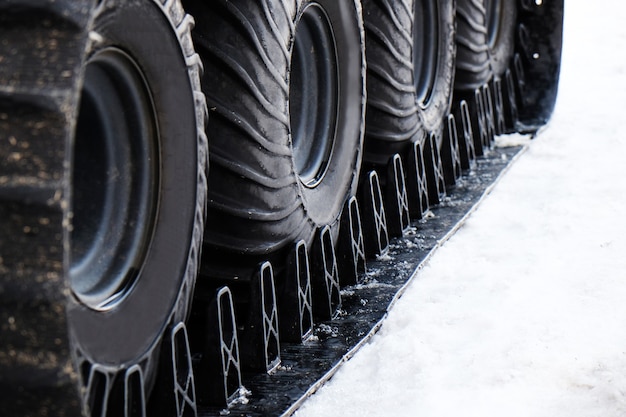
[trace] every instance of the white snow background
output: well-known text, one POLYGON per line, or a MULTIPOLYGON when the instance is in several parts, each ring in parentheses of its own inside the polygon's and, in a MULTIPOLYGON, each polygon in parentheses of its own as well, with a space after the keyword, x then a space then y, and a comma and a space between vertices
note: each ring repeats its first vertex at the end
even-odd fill
POLYGON ((347 416, 414 416, 601 417, 626 416, 626 132, 626 3, 619 1, 592 1, 570 0, 566 1, 564 47, 559 97, 552 121, 519 159, 465 225, 435 255, 413 281, 402 298, 393 307, 378 334, 297 412, 297 417, 347 416))

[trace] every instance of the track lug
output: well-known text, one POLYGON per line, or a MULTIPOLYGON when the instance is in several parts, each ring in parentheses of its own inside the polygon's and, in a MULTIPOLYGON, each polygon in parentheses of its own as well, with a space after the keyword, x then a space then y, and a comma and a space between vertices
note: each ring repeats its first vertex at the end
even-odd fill
POLYGON ((360 201, 364 201, 363 214, 363 228, 365 244, 365 253, 367 257, 373 257, 376 255, 383 255, 387 253, 389 240, 384 203, 381 191, 379 178, 376 171, 370 171, 362 184, 360 201))
POLYGON ((516 94, 515 83, 511 70, 507 69, 505 73, 505 94, 506 98, 505 105, 505 121, 507 128, 507 132, 511 132, 515 131, 515 126, 519 118, 518 113, 516 94))
POLYGON ((263 321, 263 328, 265 359, 265 367, 268 373, 272 371, 280 364, 280 345, 279 334, 278 315, 275 291, 275 286, 273 270, 269 262, 265 262, 261 267, 260 276, 261 297, 263 321))
POLYGON ((360 282, 360 277, 365 273, 366 267, 364 239, 358 203, 356 197, 352 196, 345 204, 341 220, 338 248, 338 262, 340 282, 341 286, 354 285, 360 282))
POLYGON ((442 164, 444 168, 444 174, 445 184, 448 186, 454 186, 461 175, 461 163, 460 150, 456 124, 454 115, 450 114, 446 120, 446 124, 444 128, 444 138, 441 155, 442 159, 442 164))
POLYGON ((505 120, 504 107, 504 102, 502 86, 502 80, 499 78, 497 78, 492 81, 491 91, 492 89, 493 104, 493 108, 495 123, 495 134, 502 135, 507 133, 505 120))
POLYGON ((482 88, 477 88, 474 93, 475 117, 476 124, 474 126, 476 130, 474 136, 477 153, 482 156, 488 153, 490 146, 489 130, 487 124, 487 119, 485 102, 482 88), (475 141, 480 140, 480 153, 479 150, 479 144, 475 141))
MULTIPOLYGON (((112 368, 98 364, 92 364, 83 357, 80 367, 83 374, 81 378, 84 391, 86 395, 83 406, 83 414, 95 417, 115 417, 119 416, 130 417, 143 417, 147 416, 146 407, 146 390, 143 369, 136 364, 127 369, 119 368, 112 368)), ((171 376, 164 394, 165 399, 160 401, 169 401, 168 406, 173 414, 174 408, 172 385, 173 385, 171 376)), ((163 364, 166 372, 171 369, 171 364, 165 360, 163 364)))
POLYGON ((325 226, 319 232, 318 237, 314 243, 312 284, 313 312, 314 316, 322 320, 328 320, 336 317, 341 307, 341 300, 337 261, 330 226, 325 226))
MULTIPOLYGON (((148 411, 144 414, 139 410, 130 411, 144 399, 138 399, 135 393, 126 390, 125 411, 125 416, 143 416, 148 415, 155 416, 197 417, 197 394, 195 390, 195 370, 193 366, 187 329, 185 323, 179 322, 178 324, 171 326, 169 331, 165 332, 161 346, 159 370, 157 380, 148 404, 148 411)), ((127 371, 124 381, 124 386, 132 388, 143 380, 143 374, 131 368, 127 371)))
POLYGON ((86 407, 90 416, 97 417, 106 417, 108 412, 109 398, 113 383, 113 378, 104 368, 98 365, 94 365, 90 367, 86 390, 87 394, 86 401, 86 407))
POLYGON ((227 405, 236 399, 242 386, 241 381, 241 371, 239 345, 237 331, 232 295, 228 287, 224 287, 218 290, 217 297, 217 312, 219 335, 219 345, 221 368, 221 375, 223 376, 224 402, 227 405))
POLYGON ((277 298, 278 304, 278 310, 280 317, 279 323, 280 337, 283 342, 300 343, 309 338, 312 334, 313 325, 312 304, 310 269, 307 247, 305 241, 301 240, 296 245, 288 260, 286 273, 287 275, 283 282, 282 291, 281 295, 277 298))
POLYGON ((176 417, 193 417, 197 416, 197 412, 195 388, 194 376, 192 364, 187 331, 184 323, 180 323, 172 329, 170 341, 171 343, 171 351, 172 369, 174 377, 174 390, 176 405, 176 417))
POLYGON ((493 148, 495 141, 496 128, 495 125, 494 109, 490 85, 486 84, 481 88, 481 92, 483 97, 483 103, 485 115, 485 124, 487 131, 487 145, 489 149, 493 148))
MULTIPOLYGON (((124 417, 146 417, 146 407, 143 372, 138 365, 134 365, 125 372, 124 379, 124 417)), ((191 369, 191 364, 189 364, 189 369, 191 369)))
MULTIPOLYGON (((519 53, 516 53, 513 58, 513 67, 514 89, 516 97, 520 97, 521 98, 525 97, 526 84, 526 80, 524 68, 521 56, 519 53)), ((523 33, 522 28, 524 27, 520 27, 520 34, 520 38, 524 38, 521 33, 523 33)), ((522 103, 520 98, 520 103, 522 106, 526 103, 522 103)))
POLYGON ((480 88, 475 90, 464 99, 460 103, 459 109, 461 117, 467 116, 468 121, 467 126, 470 127, 474 153, 476 157, 480 157, 486 154, 487 150, 485 144, 487 140, 487 134, 485 117, 481 90, 480 88), (464 107, 467 109, 467 115, 464 115, 465 111, 464 107))
POLYGON ((458 108, 458 114, 456 118, 457 126, 457 134, 460 130, 462 133, 462 139, 459 140, 461 166, 463 170, 467 170, 474 169, 476 164, 476 153, 474 145, 474 140, 468 103, 464 100, 462 100, 458 108))
POLYGON ((280 346, 278 332, 278 316, 276 302, 274 278, 272 266, 269 262, 264 262, 259 266, 259 270, 254 273, 250 282, 249 318, 240 331, 241 344, 240 349, 242 369, 254 371, 271 372, 280 364, 280 346))
POLYGON ((534 48, 531 47, 531 31, 525 23, 519 23, 517 30, 517 40, 519 44, 519 48, 517 49, 523 53, 524 57, 527 62, 532 62, 533 58, 532 56, 534 48))
POLYGON ((422 219, 425 214, 429 209, 428 187, 424 159, 424 154, 421 142, 417 141, 413 145, 408 155, 407 176, 407 191, 411 218, 418 219, 422 219))
POLYGON ((387 180, 385 193, 386 199, 386 209, 389 236, 401 237, 410 225, 410 217, 409 213, 407 189, 401 155, 395 154, 389 162, 387 169, 387 180))
POLYGON ((445 197, 446 193, 442 162, 441 159, 440 152, 435 133, 431 133, 426 141, 425 152, 426 155, 425 160, 426 174, 428 189, 429 204, 432 206, 439 204, 445 197))
POLYGON ((201 358, 194 362, 194 369, 199 385, 202 389, 197 392, 198 401, 202 404, 228 407, 237 399, 242 391, 240 353, 232 292, 227 286, 221 286, 212 296, 207 294, 206 298, 209 303, 206 309, 192 310, 192 319, 196 322, 193 334, 199 339, 192 340, 195 352, 201 352, 201 358))

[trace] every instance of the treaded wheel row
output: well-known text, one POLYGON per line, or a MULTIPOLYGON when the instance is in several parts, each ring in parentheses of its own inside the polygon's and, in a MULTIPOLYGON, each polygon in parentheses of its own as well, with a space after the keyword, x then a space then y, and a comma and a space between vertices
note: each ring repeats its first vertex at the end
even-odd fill
POLYGON ((483 0, 464 0, 457 3, 457 58, 456 63, 455 86, 456 90, 472 90, 481 86, 485 80, 490 77, 489 53, 487 25, 487 11, 483 0))
MULTIPOLYGON (((504 133, 520 132, 533 133, 546 124, 553 110, 556 98, 561 57, 563 10, 563 1, 538 2, 527 0, 517 2, 502 0, 499 32, 495 36, 494 44, 490 45, 487 23, 487 11, 484 0, 462 0, 457 3, 458 28, 457 33, 457 67, 455 83, 455 105, 457 109, 461 100, 468 101, 471 113, 475 114, 480 104, 475 92, 489 87, 493 106, 497 104, 503 107, 502 120, 498 120, 496 127, 504 133), (499 101, 498 91, 502 91, 504 99, 499 101), (508 9, 514 3, 516 10, 508 9)), ((476 151, 480 156, 481 150, 477 143, 476 151)))
MULTIPOLYGON (((0 288, 0 322, 2 337, 0 356, 0 374, 1 410, 7 415, 34 416, 78 416, 90 406, 92 415, 109 415, 144 416, 146 411, 145 393, 149 390, 143 377, 149 357, 129 369, 113 369, 108 365, 92 363, 72 344, 66 314, 68 303, 73 303, 67 280, 69 251, 70 175, 68 164, 78 106, 79 84, 89 42, 98 41, 88 35, 93 21, 93 1, 3 2, 0 8, 0 140, 5 141, 0 148, 3 164, 0 173, 0 230, 13 240, 0 239, 0 272, 3 276, 0 288)), ((197 108, 198 174, 196 189, 201 204, 195 207, 195 226, 186 274, 188 278, 183 285, 171 318, 172 335, 177 334, 175 326, 186 319, 196 274, 206 211, 205 200, 208 149, 204 126, 207 118, 207 108, 200 87, 202 64, 193 49, 191 34, 193 19, 185 14, 178 0, 162 0, 162 7, 176 29, 187 65, 197 108)), ((171 371, 173 359, 164 355, 171 371)), ((156 354, 158 343, 149 355, 156 354)))
POLYGON ((454 63, 455 39, 454 4, 449 2, 441 3, 419 0, 390 1, 386 0, 363 0, 364 22, 366 32, 367 80, 368 91, 364 151, 365 166, 385 166, 394 154, 408 152, 413 142, 419 141, 424 143, 431 131, 435 131, 440 140, 444 120, 452 99, 452 82, 454 75, 454 63), (421 44, 426 39, 432 43, 429 48, 421 44), (415 21, 421 18, 430 21, 415 21))
MULTIPOLYGON (((0 229, 20 238, 13 242, 0 241, 0 254, 9 254, 6 259, 25 259, 21 264, 11 264, 0 256, 0 273, 9 274, 0 291, 0 319, 3 341, 0 357, 0 389, 5 396, 19 399, 14 404, 21 415, 78 415, 80 408, 75 389, 79 376, 73 371, 64 311, 68 290, 64 278, 67 266, 68 225, 68 200, 66 155, 73 125, 67 121, 68 109, 76 109, 76 83, 85 46, 89 15, 87 3, 72 2, 48 9, 40 27, 32 28, 32 15, 15 12, 5 15, 0 5, 0 39, 10 39, 0 46, 0 61, 11 65, 0 66, 0 140, 7 140, 9 145, 0 147, 2 160, 10 164, 9 172, 20 173, 11 177, 0 175, 0 229), (37 77, 28 74, 5 74, 1 69, 24 66, 10 61, 19 59, 36 68, 43 59, 56 70, 37 77), (58 41, 72 46, 60 54, 55 47, 58 41), (63 381, 58 387, 41 386, 46 380, 63 381), (27 24, 33 36, 22 36, 27 24), (42 138, 36 145, 21 138, 35 139, 42 138)), ((462 170, 471 169, 476 155, 484 155, 493 144, 493 135, 514 131, 518 118, 517 107, 525 90, 526 59, 536 60, 530 47, 516 53, 510 71, 470 90, 465 99, 459 99, 448 118, 440 145, 434 132, 406 154, 394 156, 383 174, 387 179, 382 189, 375 174, 363 175, 359 200, 363 206, 346 204, 342 221, 349 215, 365 220, 363 228, 351 219, 341 233, 354 232, 347 246, 329 247, 322 230, 317 241, 305 253, 311 258, 313 293, 321 294, 307 306, 326 321, 326 306, 320 309, 319 304, 328 301, 331 317, 341 311, 340 287, 353 280, 344 278, 344 271, 355 270, 355 281, 365 268, 364 256, 384 255, 390 235, 401 236, 408 226, 408 217, 421 218, 430 205, 443 201, 446 187, 453 187, 462 170)), ((187 333, 182 325, 193 288, 191 282, 186 281, 165 337, 163 367, 172 366, 177 408, 182 397, 183 409, 176 412, 197 414, 192 358, 204 352, 190 351, 187 333), (182 373, 177 374, 177 366, 184 368, 182 373)), ((190 32, 192 24, 177 1, 164 0, 163 4, 174 21, 184 46, 192 81, 202 111, 197 115, 201 153, 197 191, 203 194, 206 187, 206 138, 203 127, 207 116, 199 79, 202 65, 193 50, 190 32)), ((235 81, 243 84, 250 94, 240 105, 251 99, 272 115, 273 99, 255 85, 266 85, 250 77, 269 77, 280 83, 273 74, 250 74, 233 64, 227 51, 220 51, 216 41, 197 46, 215 58, 213 72, 227 69, 235 81)), ((258 130, 280 128, 286 123, 276 115, 276 125, 258 127, 235 112, 224 114, 214 111, 222 137, 228 132, 243 131, 249 138, 249 147, 282 155, 286 148, 264 141, 258 130)), ((224 0, 217 6, 231 24, 242 25, 266 67, 277 59, 284 59, 294 29, 284 38, 277 57, 270 57, 243 17, 243 12, 224 0)), ((212 169, 224 169, 239 181, 252 180, 270 189, 280 185, 280 178, 270 178, 234 165, 218 153, 212 157, 212 169)), ((188 268, 190 277, 197 266, 205 208, 198 206, 195 213, 198 218, 188 268)), ((268 19, 267 36, 277 38, 283 25, 276 21, 278 15, 265 8, 263 12, 268 19)), ((143 381, 131 370, 125 370, 126 380, 144 390, 143 381)), ((273 322, 281 295, 276 293, 269 315, 273 322)), ((465 70, 469 79, 483 70, 470 64, 465 70)), ((242 208, 231 213, 244 219, 252 215, 242 208)), ((265 263, 261 270, 261 285, 267 282, 265 263)), ((278 331, 275 326, 269 330, 278 345, 278 331)), ((402 19, 394 11, 389 15, 393 22, 402 19)), ((518 35, 524 45, 524 28, 521 24, 518 35)), ((219 104, 208 97, 209 107, 217 109, 219 104)), ((223 209, 218 202, 212 202, 213 209, 223 209)), ((237 328, 233 322, 232 332, 236 338, 237 328)), ((207 390, 204 380, 198 390, 207 390)), ((291 214, 290 207, 278 211, 291 214)), ((91 387, 83 381, 84 389, 91 391, 91 387)), ((169 384, 163 392, 171 395, 169 384)), ((466 42, 468 52, 473 42, 466 42)), ((389 88, 405 88, 401 84, 389 88)), ((368 26, 369 33, 377 32, 368 26)))
POLYGON ((560 70, 562 47, 563 21, 564 0, 541 1, 521 0, 515 35, 515 52, 510 68, 516 82, 518 101, 518 122, 515 127, 517 131, 534 133, 547 123, 553 111, 556 100, 560 70))
MULTIPOLYGON (((474 169, 476 156, 470 151, 473 147, 475 129, 469 115, 467 103, 463 102, 458 108, 465 109, 465 114, 459 113, 458 121, 452 113, 446 119, 446 126, 440 149, 436 135, 431 134, 423 147, 418 141, 410 154, 394 156, 388 168, 386 185, 381 185, 376 171, 362 174, 362 182, 357 199, 353 199, 344 209, 341 232, 337 248, 323 243, 323 230, 317 243, 307 248, 302 241, 289 256, 305 256, 310 262, 296 262, 308 271, 303 275, 300 269, 274 270, 272 279, 282 282, 306 277, 311 284, 302 286, 304 293, 274 293, 271 307, 261 305, 247 317, 237 316, 235 321, 238 289, 220 287, 203 295, 209 299, 219 294, 220 301, 212 308, 221 309, 228 335, 224 340, 217 336, 210 338, 216 346, 220 344, 230 346, 229 350, 216 353, 225 355, 217 362, 228 365, 216 380, 207 379, 206 364, 194 362, 199 389, 229 381, 221 398, 217 399, 219 406, 213 406, 200 402, 201 415, 209 415, 228 405, 232 415, 245 415, 248 410, 265 410, 271 405, 265 403, 255 404, 253 398, 266 398, 265 387, 270 389, 273 380, 282 381, 288 378, 292 369, 280 367, 281 353, 292 352, 294 344, 305 342, 298 350, 302 356, 309 350, 314 353, 320 347, 307 341, 309 336, 332 331, 333 320, 342 314, 342 291, 348 286, 350 293, 358 293, 366 271, 365 260, 387 255, 391 238, 405 236, 410 225, 410 219, 422 219, 431 207, 445 202, 446 191, 454 188, 464 172, 474 169), (242 340, 250 340, 250 332, 260 325, 252 321, 266 317, 273 320, 277 308, 280 323, 285 297, 295 298, 305 296, 305 316, 311 313, 315 321, 310 331, 305 329, 294 339, 291 335, 285 343, 282 328, 272 330, 270 339, 264 342, 257 340, 256 355, 269 366, 251 367, 250 360, 256 354, 249 352, 240 358, 237 353, 252 347, 242 345, 242 340), (263 349, 269 345, 280 346, 280 350, 273 356, 263 349), (251 394, 243 387, 252 381, 257 392, 251 394), (262 386, 255 386, 259 379, 265 380, 262 386), (251 397, 248 406, 246 397, 251 397), (263 377, 254 376, 265 373, 263 377)), ((494 121, 504 117, 494 113, 502 111, 502 107, 489 106, 484 108, 480 117, 488 121, 483 127, 491 145, 496 131, 494 121)), ((264 262, 252 278, 242 277, 241 285, 260 286, 268 264, 264 262)), ((205 332, 215 332, 221 327, 215 311, 209 314, 215 321, 203 322, 205 332)), ((202 352, 194 351, 192 342, 192 356, 200 357, 202 352)), ((295 265, 289 257, 285 263, 295 265)), ((489 88, 483 88, 484 94, 489 94, 489 88)))
POLYGON ((367 103, 367 113, 366 134, 369 140, 379 140, 387 142, 408 141, 416 135, 420 126, 413 71, 414 67, 411 55, 413 40, 412 27, 413 29, 412 6, 405 0, 395 2, 385 0, 381 1, 364 1, 364 9, 377 19, 365 17, 368 64, 368 89, 371 93, 367 103))
MULTIPOLYGON (((312 227, 298 196, 297 177, 292 169, 290 145, 287 141, 289 133, 288 109, 283 107, 288 101, 288 83, 281 73, 282 68, 288 68, 295 28, 293 22, 296 10, 287 9, 287 2, 272 2, 279 6, 275 11, 267 1, 249 2, 246 8, 240 7, 239 3, 219 0, 200 6, 190 5, 189 12, 202 18, 203 26, 195 40, 198 53, 205 58, 205 82, 212 85, 206 90, 208 107, 211 111, 211 161, 209 217, 222 220, 216 222, 206 236, 206 243, 236 250, 243 246, 236 237, 243 235, 251 238, 248 230, 252 227, 261 229, 255 235, 263 239, 273 236, 272 246, 280 245, 301 229, 312 227), (233 200, 233 190, 237 190, 238 198, 233 200), (239 94, 231 94, 235 85, 239 94), (250 16, 263 16, 255 20, 250 16), (217 27, 221 30, 210 30, 217 27)), ((258 242, 259 247, 267 243, 258 242)))
MULTIPOLYGON (((202 250, 202 239, 207 211, 206 200, 208 162, 208 142, 205 129, 208 118, 208 110, 200 81, 203 71, 202 63, 194 48, 191 33, 195 23, 193 17, 186 13, 179 0, 154 0, 169 20, 175 31, 186 66, 195 105, 195 114, 197 157, 197 173, 195 189, 197 203, 193 209, 194 219, 185 271, 181 272, 184 278, 174 305, 161 334, 143 356, 137 359, 129 366, 103 364, 95 362, 81 351, 79 344, 75 343, 74 359, 80 372, 80 392, 83 399, 83 412, 95 417, 123 416, 128 417, 143 417, 157 413, 165 415, 185 415, 196 410, 193 376, 186 364, 189 359, 186 328, 184 324, 188 317, 202 250), (152 390, 153 395, 148 397, 152 390)), ((103 10, 97 8, 94 12, 96 20, 103 10)))

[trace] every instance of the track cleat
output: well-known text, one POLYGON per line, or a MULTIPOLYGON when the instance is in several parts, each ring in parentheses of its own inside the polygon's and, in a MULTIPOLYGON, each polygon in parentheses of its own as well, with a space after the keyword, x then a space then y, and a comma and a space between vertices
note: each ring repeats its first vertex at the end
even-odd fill
POLYGON ((241 362, 233 298, 230 288, 225 286, 218 288, 205 313, 201 311, 199 315, 207 320, 201 322, 204 333, 203 340, 196 341, 195 351, 201 352, 201 357, 199 361, 194 360, 195 372, 201 387, 211 387, 197 392, 198 399, 203 404, 229 408, 238 399, 243 389, 241 377, 241 362))
POLYGON ((437 142, 437 138, 435 133, 431 133, 426 143, 425 151, 426 155, 425 162, 428 190, 429 204, 432 206, 439 204, 445 197, 446 193, 445 183, 440 152, 437 142))
POLYGON ((507 132, 515 132, 515 126, 518 120, 518 110, 516 98, 516 94, 515 83, 512 72, 508 69, 505 73, 505 93, 506 98, 505 105, 505 121, 507 128, 507 132))
MULTIPOLYGON (((146 405, 144 387, 144 380, 143 373, 140 366, 135 365, 126 370, 124 377, 124 417, 146 417, 146 405)), ((195 398, 195 391, 193 387, 191 389, 194 400, 195 398)), ((193 386, 193 373, 190 372, 192 376, 191 383, 193 386)), ((195 411, 195 399, 193 402, 195 411)), ((189 362, 189 369, 191 369, 191 365, 189 362)))
POLYGON ((376 171, 370 171, 367 176, 362 186, 362 198, 359 199, 364 202, 363 213, 363 229, 365 241, 365 253, 367 257, 373 257, 377 255, 384 255, 388 252, 389 238, 384 203, 381 191, 379 179, 376 171))
POLYGON ((487 131, 487 143, 489 149, 493 148, 495 141, 496 128, 495 123, 494 109, 491 91, 489 84, 485 84, 481 89, 482 94, 483 98, 483 102, 485 115, 485 124, 487 131))
POLYGON ((91 416, 104 417, 109 413, 107 409, 111 390, 113 383, 113 379, 106 369, 99 365, 95 365, 90 367, 86 389, 87 393, 85 405, 91 416))
POLYGON ((454 186, 461 175, 461 163, 460 150, 456 124, 454 115, 450 114, 447 118, 444 133, 444 139, 441 152, 442 164, 444 168, 444 174, 445 184, 448 186, 454 186))
POLYGON ((337 263, 331 231, 330 227, 326 226, 320 230, 317 240, 314 245, 313 269, 312 280, 313 310, 313 314, 322 320, 328 320, 336 317, 341 307, 341 300, 339 280, 337 263))
POLYGON ((387 170, 387 181, 385 189, 386 201, 386 208, 388 231, 390 236, 398 237, 403 235, 410 225, 410 220, 408 198, 407 190, 403 166, 401 157, 396 153, 389 162, 387 170))
POLYGON ((349 199, 344 208, 341 221, 338 249, 338 262, 340 282, 341 286, 354 285, 360 282, 360 277, 365 273, 366 268, 364 240, 359 207, 357 199, 354 196, 349 199))
POLYGON ((461 164, 463 170, 469 170, 475 168, 476 162, 476 153, 474 143, 473 133, 471 124, 471 120, 468 103, 464 100, 462 100, 458 109, 458 114, 456 118, 457 126, 457 134, 460 130, 462 133, 462 137, 459 141, 461 164))
POLYGON ((482 156, 486 154, 490 146, 489 130, 487 124, 486 108, 483 94, 481 88, 477 88, 474 93, 474 100, 476 108, 475 117, 476 124, 472 126, 476 129, 474 136, 476 149, 478 154, 478 146, 480 141, 480 150, 479 155, 482 156))
POLYGON ((273 270, 270 262, 265 262, 260 265, 258 270, 254 273, 250 282, 250 295, 247 320, 241 328, 239 336, 241 341, 240 349, 242 369, 247 370, 271 373, 280 363, 280 345, 278 331, 278 317, 273 270))
POLYGON ((311 287, 309 257, 307 247, 305 241, 301 240, 295 246, 289 257, 287 266, 286 277, 283 281, 282 292, 277 296, 278 304, 278 310, 281 318, 279 322, 280 337, 283 342, 300 343, 308 339, 312 334, 313 324, 311 287))
POLYGON ((171 351, 172 369, 174 377, 174 391, 176 406, 176 417, 193 417, 197 416, 197 412, 195 388, 194 376, 187 332, 185 325, 181 322, 172 329, 170 343, 171 341, 171 351))
POLYGON ((264 262, 259 273, 260 281, 261 297, 263 324, 263 335, 265 359, 265 369, 269 372, 273 371, 280 363, 280 347, 279 334, 278 317, 273 270, 270 262, 264 262))
MULTIPOLYGON (((526 84, 526 80, 523 62, 520 53, 516 53, 513 58, 513 76, 515 81, 514 84, 514 89, 516 97, 525 97, 526 84)), ((527 37, 526 31, 524 27, 520 25, 520 39, 527 37)), ((525 103, 519 103, 523 106, 525 103)))
POLYGON ((221 371, 223 378, 224 397, 226 405, 231 404, 237 397, 242 386, 241 381, 241 371, 239 347, 232 295, 228 287, 222 287, 217 294, 217 308, 219 332, 219 344, 221 363, 222 366, 221 371))
POLYGON ((429 209, 428 187, 424 159, 424 154, 421 142, 417 141, 413 145, 408 155, 407 178, 407 192, 409 204, 409 210, 411 218, 418 219, 422 219, 425 214, 429 209))
POLYGON ((491 91, 492 93, 493 105, 493 109, 495 128, 495 135, 502 135, 506 133, 506 127, 504 111, 504 103, 502 87, 502 80, 499 78, 497 78, 492 81, 491 91))

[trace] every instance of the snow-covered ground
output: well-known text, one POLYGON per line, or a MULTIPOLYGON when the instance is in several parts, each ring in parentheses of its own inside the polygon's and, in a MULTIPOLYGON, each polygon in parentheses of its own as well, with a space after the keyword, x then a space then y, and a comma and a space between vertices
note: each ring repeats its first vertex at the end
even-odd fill
POLYGON ((438 251, 391 311, 379 334, 342 368, 336 376, 303 406, 296 416, 416 416, 599 417, 626 416, 626 5, 622 1, 594 1, 570 0, 566 2, 564 51, 559 98, 553 119, 460 231, 438 251))

